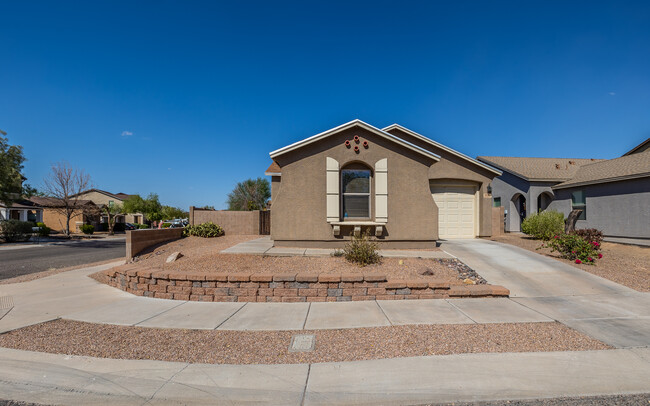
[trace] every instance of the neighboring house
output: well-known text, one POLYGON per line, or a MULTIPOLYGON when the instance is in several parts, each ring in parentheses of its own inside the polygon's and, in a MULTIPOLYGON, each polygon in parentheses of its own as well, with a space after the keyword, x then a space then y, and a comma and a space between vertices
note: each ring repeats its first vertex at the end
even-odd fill
POLYGON ((478 156, 478 160, 504 171, 502 175, 493 180, 491 187, 494 207, 504 206, 505 220, 505 231, 510 232, 520 231, 521 223, 524 219, 534 213, 546 209, 556 196, 552 187, 572 178, 582 165, 591 164, 598 161, 593 159, 561 158, 494 157, 489 156, 478 156))
POLYGON ((576 224, 576 228, 595 228, 600 230, 607 236, 614 237, 650 239, 650 138, 640 145, 619 158, 603 161, 582 166, 570 180, 554 186, 555 199, 549 207, 567 215, 572 209, 582 209, 583 211, 576 224))
POLYGON ((4 220, 13 219, 22 221, 41 222, 43 214, 43 209, 37 204, 27 199, 20 199, 7 206, 1 203, 0 204, 0 220, 4 220))
POLYGON ((271 237, 277 246, 319 247, 340 246, 353 233, 368 232, 382 242, 383 248, 398 247, 416 248, 429 247, 439 239, 491 236, 491 197, 488 193, 488 186, 494 177, 501 175, 501 171, 396 124, 380 129, 359 120, 355 120, 272 152, 270 156, 273 161, 266 174, 272 177, 272 206, 271 237))
MULTIPOLYGON (((65 214, 60 210, 64 206, 60 199, 49 197, 33 197, 29 200, 42 208, 42 222, 48 227, 59 232, 65 232, 67 219, 65 214)), ((80 226, 84 224, 90 224, 97 227, 99 220, 99 209, 91 200, 77 200, 75 204, 75 209, 69 223, 69 229, 71 233, 80 232, 80 226)))
MULTIPOLYGON (((107 205, 116 204, 123 204, 121 203, 132 195, 121 193, 114 194, 100 189, 91 189, 79 194, 78 196, 91 201, 100 208, 107 205)), ((143 224, 146 220, 145 216, 141 213, 133 213, 135 214, 120 215, 116 216, 115 223, 124 223, 126 222, 136 224, 143 224)), ((103 215, 102 214, 101 221, 103 223, 107 222, 107 216, 103 215)))

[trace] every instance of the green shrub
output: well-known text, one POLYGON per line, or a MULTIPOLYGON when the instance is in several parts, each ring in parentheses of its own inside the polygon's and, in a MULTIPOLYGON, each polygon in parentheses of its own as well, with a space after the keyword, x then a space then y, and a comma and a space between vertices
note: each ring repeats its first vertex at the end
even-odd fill
POLYGON ((92 225, 88 224, 84 224, 80 226, 80 229, 84 234, 91 235, 94 233, 95 229, 96 228, 92 225))
POLYGON ((150 227, 149 225, 145 224, 139 224, 138 227, 138 229, 149 229, 150 227))
POLYGON ((206 238, 218 237, 224 234, 224 231, 222 227, 218 225, 211 222, 195 225, 189 225, 184 228, 183 232, 183 236, 194 236, 206 238))
POLYGON ((6 220, 0 221, 0 234, 5 242, 9 242, 26 241, 30 239, 33 232, 32 228, 35 224, 31 222, 27 222, 16 220, 10 219, 12 220, 6 220))
POLYGON ((347 261, 355 263, 361 266, 365 266, 370 264, 379 263, 381 258, 377 250, 378 248, 378 243, 371 241, 368 233, 365 233, 357 237, 352 234, 350 242, 346 243, 344 248, 343 253, 347 261))
POLYGON ((544 245, 542 247, 547 246, 551 248, 553 252, 559 252, 562 257, 568 259, 573 260, 578 264, 582 263, 589 264, 593 264, 597 258, 602 258, 602 254, 598 252, 600 249, 600 243, 592 241, 588 241, 584 238, 576 234, 563 234, 555 236, 544 245))
POLYGON ((536 239, 547 241, 558 235, 562 234, 564 230, 564 214, 551 210, 547 210, 532 215, 524 220, 521 227, 523 232, 528 235, 532 236, 536 239))
POLYGON ((37 225, 36 226, 40 228, 39 233, 38 231, 39 236, 45 237, 49 236, 51 232, 51 228, 47 227, 43 222, 39 222, 35 224, 37 225))

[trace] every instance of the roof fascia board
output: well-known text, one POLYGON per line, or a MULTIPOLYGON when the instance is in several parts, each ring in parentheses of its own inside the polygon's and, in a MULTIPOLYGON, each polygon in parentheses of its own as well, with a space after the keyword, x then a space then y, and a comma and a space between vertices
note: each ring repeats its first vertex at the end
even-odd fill
POLYGON ((268 176, 281 176, 281 173, 277 172, 265 172, 265 175, 268 176))
POLYGON ((492 166, 485 163, 481 162, 462 153, 437 142, 416 132, 395 123, 389 126, 382 129, 382 131, 388 131, 394 129, 398 129, 407 133, 419 139, 443 150, 451 154, 475 164, 496 174, 500 176, 503 172, 492 166))
POLYGON ((596 184, 608 183, 613 182, 626 180, 630 180, 639 178, 650 177, 650 172, 645 172, 645 173, 629 175, 607 178, 573 183, 561 184, 552 187, 552 189, 563 189, 577 187, 586 186, 596 184))
POLYGON ((358 126, 384 138, 388 139, 406 148, 423 155, 436 161, 440 161, 440 156, 432 152, 415 145, 362 121, 357 119, 320 133, 289 145, 274 151, 269 154, 272 159, 289 152, 318 141, 332 135, 356 126, 358 126))
POLYGON ((628 156, 633 154, 640 149, 650 142, 650 138, 649 138, 644 141, 621 156, 628 156))

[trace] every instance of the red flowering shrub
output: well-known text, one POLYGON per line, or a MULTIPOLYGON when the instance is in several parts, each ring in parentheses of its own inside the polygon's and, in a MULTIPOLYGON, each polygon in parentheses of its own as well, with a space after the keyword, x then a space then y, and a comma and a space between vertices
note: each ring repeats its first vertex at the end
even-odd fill
POLYGON ((573 234, 562 234, 555 236, 543 246, 551 248, 553 252, 559 252, 562 257, 568 259, 573 260, 578 264, 582 263, 593 264, 595 257, 602 258, 601 254, 597 252, 600 248, 600 243, 593 241, 588 241, 579 235, 573 234))

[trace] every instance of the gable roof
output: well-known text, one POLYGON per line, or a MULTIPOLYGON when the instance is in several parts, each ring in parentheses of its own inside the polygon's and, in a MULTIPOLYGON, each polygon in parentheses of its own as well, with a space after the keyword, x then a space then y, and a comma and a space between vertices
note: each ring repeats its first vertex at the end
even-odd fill
POLYGON ((580 167, 574 177, 563 183, 554 186, 553 189, 559 189, 601 183, 632 179, 646 177, 650 177, 650 149, 646 151, 609 160, 601 161, 580 167))
MULTIPOLYGON (((30 198, 29 197, 29 201, 39 206, 44 208, 51 207, 62 207, 63 205, 62 200, 57 198, 51 197, 34 196, 30 198)), ((82 206, 91 205, 95 205, 91 200, 80 199, 76 201, 76 205, 82 206)))
POLYGON ((633 154, 642 152, 646 151, 650 149, 650 138, 649 138, 644 141, 624 154, 623 156, 627 156, 633 154))
POLYGON ((83 195, 91 192, 95 192, 103 194, 121 201, 129 197, 131 195, 127 195, 122 193, 115 194, 102 190, 94 188, 78 193, 77 195, 73 195, 73 197, 79 195, 83 195))
POLYGON ((502 157, 480 156, 477 159, 486 163, 513 174, 527 181, 551 181, 561 182, 571 179, 582 165, 590 164, 599 161, 594 159, 560 158, 540 158, 518 157, 502 157))
POLYGON ((266 177, 267 176, 280 176, 281 174, 281 168, 278 163, 274 160, 273 161, 270 166, 269 166, 265 172, 266 177))
POLYGON ((391 134, 362 121, 358 119, 356 119, 349 122, 320 133, 297 142, 271 152, 269 155, 273 159, 279 156, 328 137, 354 127, 360 127, 383 138, 387 139, 396 143, 397 144, 436 161, 440 161, 440 156, 421 147, 417 146, 391 134))
POLYGON ((437 142, 416 132, 402 126, 398 124, 393 124, 389 126, 382 129, 382 131, 390 132, 390 130, 397 129, 402 131, 410 135, 435 147, 443 150, 451 154, 494 173, 499 177, 502 173, 501 171, 485 163, 479 161, 455 150, 437 142))

